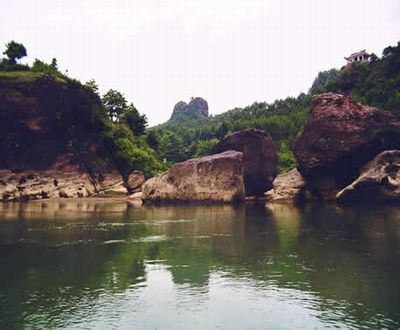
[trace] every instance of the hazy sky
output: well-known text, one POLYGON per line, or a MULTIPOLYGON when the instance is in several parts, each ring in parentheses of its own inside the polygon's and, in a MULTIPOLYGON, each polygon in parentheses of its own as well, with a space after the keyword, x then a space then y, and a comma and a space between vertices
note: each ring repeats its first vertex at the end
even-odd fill
POLYGON ((319 71, 335 67, 339 68, 346 63, 342 57, 363 48, 380 55, 383 48, 400 40, 400 0, 192 0, 134 0, 128 1, 74 0, 0 0, 0 50, 4 52, 4 44, 12 39, 22 43, 27 47, 30 64, 36 57, 49 62, 55 56, 62 71, 68 69, 69 75, 83 81, 95 78, 102 93, 111 88, 121 91, 139 110, 147 115, 151 125, 163 122, 169 118, 174 104, 181 100, 187 100, 192 96, 202 96, 208 101, 211 113, 216 114, 237 107, 248 105, 256 101, 270 101, 288 96, 295 96, 309 88, 314 78, 319 71))

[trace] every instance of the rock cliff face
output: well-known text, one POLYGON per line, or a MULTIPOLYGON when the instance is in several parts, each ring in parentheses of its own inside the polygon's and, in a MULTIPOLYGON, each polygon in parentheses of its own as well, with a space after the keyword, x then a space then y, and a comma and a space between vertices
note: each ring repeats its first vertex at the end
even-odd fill
POLYGON ((190 160, 180 163, 174 164, 168 171, 145 182, 142 188, 143 195, 143 199, 149 201, 160 201, 173 202, 178 201, 231 202, 244 200, 243 167, 243 153, 234 151, 228 151, 223 153, 190 160))
POLYGON ((272 187, 272 182, 277 174, 277 150, 274 142, 270 134, 264 131, 256 129, 248 129, 235 132, 223 139, 213 148, 212 153, 218 153, 230 150, 242 151, 244 155, 244 180, 246 196, 261 196, 272 187))
POLYGON ((102 194, 113 195, 126 193, 122 178, 116 170, 106 151, 98 141, 98 123, 96 117, 101 106, 99 97, 78 82, 65 80, 42 74, 29 72, 12 72, 8 73, 0 73, 0 140, 0 200, 18 200, 57 197, 83 197, 101 193, 102 194))
POLYGON ((366 201, 371 200, 376 201, 391 201, 400 202, 400 150, 389 150, 381 153, 375 157, 372 161, 365 165, 361 171, 360 176, 352 183, 337 194, 337 199, 341 202, 366 201))
POLYGON ((361 167, 384 149, 400 149, 400 122, 390 113, 372 107, 359 104, 351 100, 349 96, 331 93, 325 93, 313 97, 311 113, 308 118, 304 131, 295 144, 294 151, 299 171, 304 177, 309 188, 322 193, 327 192, 326 197, 336 189, 340 189, 354 180, 357 176, 361 167))
POLYGON ((95 144, 95 136, 98 130, 95 121, 96 110, 100 108, 100 100, 98 96, 78 83, 31 72, 24 72, 23 74, 13 73, 0 73, 0 132, 0 168, 18 169, 31 168, 42 169, 52 165, 56 158, 72 150, 84 154, 90 154, 95 147, 97 152, 102 152, 95 144))

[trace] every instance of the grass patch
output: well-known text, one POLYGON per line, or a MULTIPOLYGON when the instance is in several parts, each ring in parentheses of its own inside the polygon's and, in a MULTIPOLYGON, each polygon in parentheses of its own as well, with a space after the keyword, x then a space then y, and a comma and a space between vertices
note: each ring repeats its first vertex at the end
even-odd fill
POLYGON ((4 81, 18 83, 29 83, 34 82, 39 79, 46 76, 50 76, 51 77, 56 81, 60 83, 67 83, 67 81, 66 80, 59 77, 38 72, 24 71, 10 71, 6 72, 0 72, 0 81, 2 80, 4 81))

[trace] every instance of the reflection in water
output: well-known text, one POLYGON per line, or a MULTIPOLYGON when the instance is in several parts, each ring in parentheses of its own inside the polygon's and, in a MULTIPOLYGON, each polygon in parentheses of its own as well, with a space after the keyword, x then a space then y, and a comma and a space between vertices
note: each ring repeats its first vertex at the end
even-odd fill
POLYGON ((377 210, 341 209, 334 206, 310 206, 300 209, 280 204, 238 206, 172 206, 135 208, 124 202, 87 201, 82 200, 0 204, 0 328, 23 327, 155 328, 207 328, 296 328, 342 327, 395 328, 400 327, 400 283, 400 214, 396 208, 377 210))

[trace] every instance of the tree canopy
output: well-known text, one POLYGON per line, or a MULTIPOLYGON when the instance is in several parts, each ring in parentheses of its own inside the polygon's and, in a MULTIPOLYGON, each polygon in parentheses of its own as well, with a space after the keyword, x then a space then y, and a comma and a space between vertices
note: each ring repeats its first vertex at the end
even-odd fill
POLYGON ((11 64, 15 64, 17 59, 21 59, 23 57, 27 56, 27 52, 25 47, 21 44, 14 41, 10 41, 10 42, 6 44, 6 50, 2 53, 7 56, 11 64))

